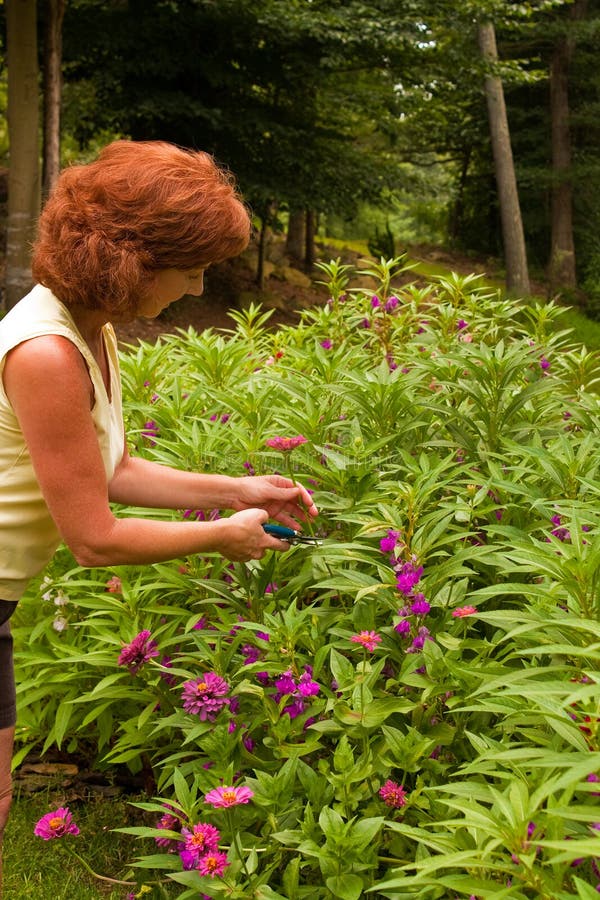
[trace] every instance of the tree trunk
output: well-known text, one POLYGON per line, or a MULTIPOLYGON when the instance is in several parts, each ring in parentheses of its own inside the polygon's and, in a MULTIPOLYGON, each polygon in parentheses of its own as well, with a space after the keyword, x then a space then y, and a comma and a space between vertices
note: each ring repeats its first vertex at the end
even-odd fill
POLYGON ((314 242, 316 227, 316 219, 314 211, 308 209, 306 210, 305 233, 305 246, 304 263, 306 271, 310 273, 314 267, 315 259, 315 247, 314 242))
MULTIPOLYGON (((566 288, 572 290, 576 288, 576 263, 573 230, 573 195, 571 171, 572 162, 568 84, 569 68, 575 45, 574 40, 567 31, 559 39, 554 48, 550 65, 550 100, 551 122, 552 165, 551 220, 551 247, 548 271, 551 291, 555 291, 566 288)), ((587 11, 588 0, 575 0, 569 11, 569 19, 574 20, 583 18, 587 11)))
POLYGON ((471 149, 466 146, 463 150, 456 198, 451 208, 450 212, 448 228, 448 233, 451 247, 458 244, 464 213, 464 196, 471 154, 471 149))
POLYGON ((294 261, 302 261, 304 254, 305 226, 305 210, 292 210, 289 215, 289 219, 285 246, 286 252, 294 261))
MULTIPOLYGON (((512 293, 529 294, 530 288, 524 234, 505 103, 501 79, 492 73, 485 76, 485 90, 499 202, 506 269, 506 279, 507 289, 512 293)), ((485 22, 478 25, 478 37, 480 49, 484 59, 493 66, 498 59, 494 26, 491 22, 485 22)))
POLYGON ((62 29, 66 0, 47 0, 47 20, 45 34, 44 63, 44 134, 43 157, 43 178, 42 195, 44 199, 49 195, 58 177, 60 170, 60 132, 62 73, 61 69, 62 57, 62 29))
POLYGON ((31 288, 30 248, 40 207, 39 148, 39 100, 36 19, 36 0, 7 0, 6 10, 7 26, 8 109, 9 157, 5 308, 10 309, 31 288))

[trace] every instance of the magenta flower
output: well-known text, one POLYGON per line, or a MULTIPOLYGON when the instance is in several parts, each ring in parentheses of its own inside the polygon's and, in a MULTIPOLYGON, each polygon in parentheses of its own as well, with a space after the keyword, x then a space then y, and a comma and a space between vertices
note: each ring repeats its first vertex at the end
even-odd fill
POLYGON ((379 795, 387 806, 394 808, 400 808, 406 805, 406 792, 402 786, 392 780, 388 779, 384 784, 379 791, 379 795))
POLYGON ((411 630, 411 622, 406 618, 404 618, 394 626, 394 630, 400 634, 405 635, 409 634, 411 630))
POLYGON ((380 549, 382 553, 393 553, 400 537, 400 532, 392 529, 389 529, 385 538, 380 539, 380 549))
POLYGON ((63 837, 69 834, 76 835, 80 834, 78 826, 73 822, 71 811, 66 807, 61 807, 54 811, 45 814, 37 823, 34 828, 34 835, 38 836, 45 840, 50 840, 63 837))
MULTIPOLYGON (((174 814, 175 810, 170 806, 165 804, 166 811, 156 823, 156 828, 161 830, 174 831, 179 831, 181 823, 177 815, 174 814)), ((177 842, 173 838, 158 836, 154 838, 157 845, 166 848, 172 848, 177 842)))
POLYGON ((307 697, 314 696, 320 692, 320 684, 312 680, 311 672, 305 671, 298 680, 297 691, 302 697, 307 697))
POLYGON ((181 833, 185 840, 185 850, 199 857, 205 854, 215 852, 218 848, 220 837, 220 833, 217 828, 210 824, 206 823, 200 823, 193 826, 192 831, 183 827, 181 833))
POLYGON ((472 615, 476 613, 476 608, 472 606, 468 605, 466 606, 457 608, 452 611, 452 616, 456 618, 460 618, 472 615))
POLYGON ((410 594, 412 590, 419 581, 423 572, 423 566, 416 566, 411 562, 406 562, 401 567, 396 576, 397 580, 397 589, 402 593, 406 595, 410 594))
POLYGON ((265 441, 265 445, 282 452, 290 452, 298 446, 307 442, 307 439, 301 435, 291 437, 284 437, 276 436, 265 441))
POLYGON ((274 682, 279 695, 283 695, 294 694, 297 688, 296 682, 292 674, 291 670, 287 670, 274 682))
POLYGON ((332 341, 329 339, 324 339, 324 340, 320 342, 321 347, 322 347, 327 350, 331 349, 333 345, 332 341))
POLYGON ((351 642, 361 644, 363 648, 370 652, 374 652, 382 639, 381 636, 374 631, 368 631, 364 630, 357 634, 352 635, 350 639, 351 642))
POLYGON ((127 667, 134 676, 146 661, 159 655, 159 651, 157 647, 157 643, 151 639, 151 632, 147 630, 143 630, 135 637, 131 643, 123 647, 118 659, 118 665, 127 667))
POLYGON ((217 715, 223 707, 229 705, 230 701, 225 695, 229 692, 230 686, 225 680, 213 672, 207 672, 202 676, 184 683, 182 696, 184 711, 194 714, 198 714, 201 721, 214 721, 217 715))
POLYGON ((197 869, 200 875, 208 876, 212 878, 221 876, 228 864, 227 856, 225 853, 215 850, 200 858, 197 865, 197 869))
POLYGON ((429 613, 431 608, 429 603, 425 600, 423 594, 416 594, 414 598, 413 602, 410 608, 412 614, 419 616, 425 616, 429 613))
POLYGON ((547 370, 550 366, 550 362, 543 355, 540 360, 540 366, 542 370, 547 370))
POLYGON ((141 432, 143 436, 148 442, 149 446, 155 446, 157 442, 153 439, 160 433, 160 428, 154 420, 148 420, 144 425, 144 427, 141 432))
POLYGON ((244 786, 235 787, 235 786, 220 786, 208 792, 205 796, 205 801, 215 808, 227 808, 243 804, 247 804, 254 795, 252 790, 244 786))

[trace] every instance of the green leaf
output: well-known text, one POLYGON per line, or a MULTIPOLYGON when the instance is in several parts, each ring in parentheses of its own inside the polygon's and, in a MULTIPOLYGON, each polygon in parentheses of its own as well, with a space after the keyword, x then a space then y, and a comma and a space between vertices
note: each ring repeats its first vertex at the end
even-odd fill
POLYGON ((359 876, 350 874, 345 874, 328 877, 326 880, 326 885, 334 896, 346 900, 358 900, 362 893, 363 887, 363 881, 359 876))

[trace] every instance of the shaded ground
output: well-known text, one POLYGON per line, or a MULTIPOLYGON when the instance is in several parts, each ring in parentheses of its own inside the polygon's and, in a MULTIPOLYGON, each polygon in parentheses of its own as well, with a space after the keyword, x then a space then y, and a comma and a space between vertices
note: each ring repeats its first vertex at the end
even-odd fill
MULTIPOLYGON (((277 269, 266 279, 262 291, 255 283, 254 271, 242 260, 233 260, 208 270, 205 277, 205 292, 201 298, 186 297, 169 307, 155 320, 140 319, 133 323, 117 327, 117 334, 122 344, 135 343, 139 340, 153 342, 162 334, 176 332, 180 329, 187 330, 190 326, 197 331, 213 328, 218 330, 235 328, 235 323, 229 315, 229 310, 241 310, 252 302, 273 310, 269 323, 273 327, 297 324, 300 310, 326 302, 328 293, 324 287, 316 283, 321 274, 315 268, 311 285, 296 282, 306 281, 298 271, 298 279, 291 281, 281 276, 281 268, 277 269)), ((491 278, 499 278, 498 260, 486 260, 444 251, 436 247, 421 245, 410 248, 409 256, 431 266, 434 270, 464 274, 486 274, 491 278)), ((361 255, 350 251, 320 247, 320 256, 327 260, 341 257, 341 261, 355 266, 361 255)), ((402 280, 426 283, 429 279, 411 272, 402 280)), ((533 293, 542 296, 546 293, 544 283, 532 283, 533 293)))
POLYGON ((299 286, 273 276, 267 279, 262 290, 257 287, 252 270, 233 262, 209 269, 206 274, 204 294, 199 298, 187 296, 173 304, 155 320, 139 319, 135 322, 117 327, 116 331, 121 343, 133 343, 139 340, 154 342, 161 334, 175 332, 179 329, 187 330, 190 326, 197 331, 213 328, 218 330, 235 328, 235 323, 229 314, 229 310, 241 310, 252 302, 273 311, 268 323, 273 326, 292 325, 299 321, 299 310, 309 306, 325 302, 327 294, 324 288, 317 285, 311 287, 299 286))

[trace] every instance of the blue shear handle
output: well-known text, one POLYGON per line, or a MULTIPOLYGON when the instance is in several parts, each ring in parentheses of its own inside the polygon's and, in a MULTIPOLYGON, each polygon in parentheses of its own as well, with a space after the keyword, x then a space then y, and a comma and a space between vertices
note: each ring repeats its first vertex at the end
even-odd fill
POLYGON ((268 534, 282 540, 289 540, 295 538, 297 535, 293 529, 279 525, 267 523, 262 525, 263 530, 268 534))

